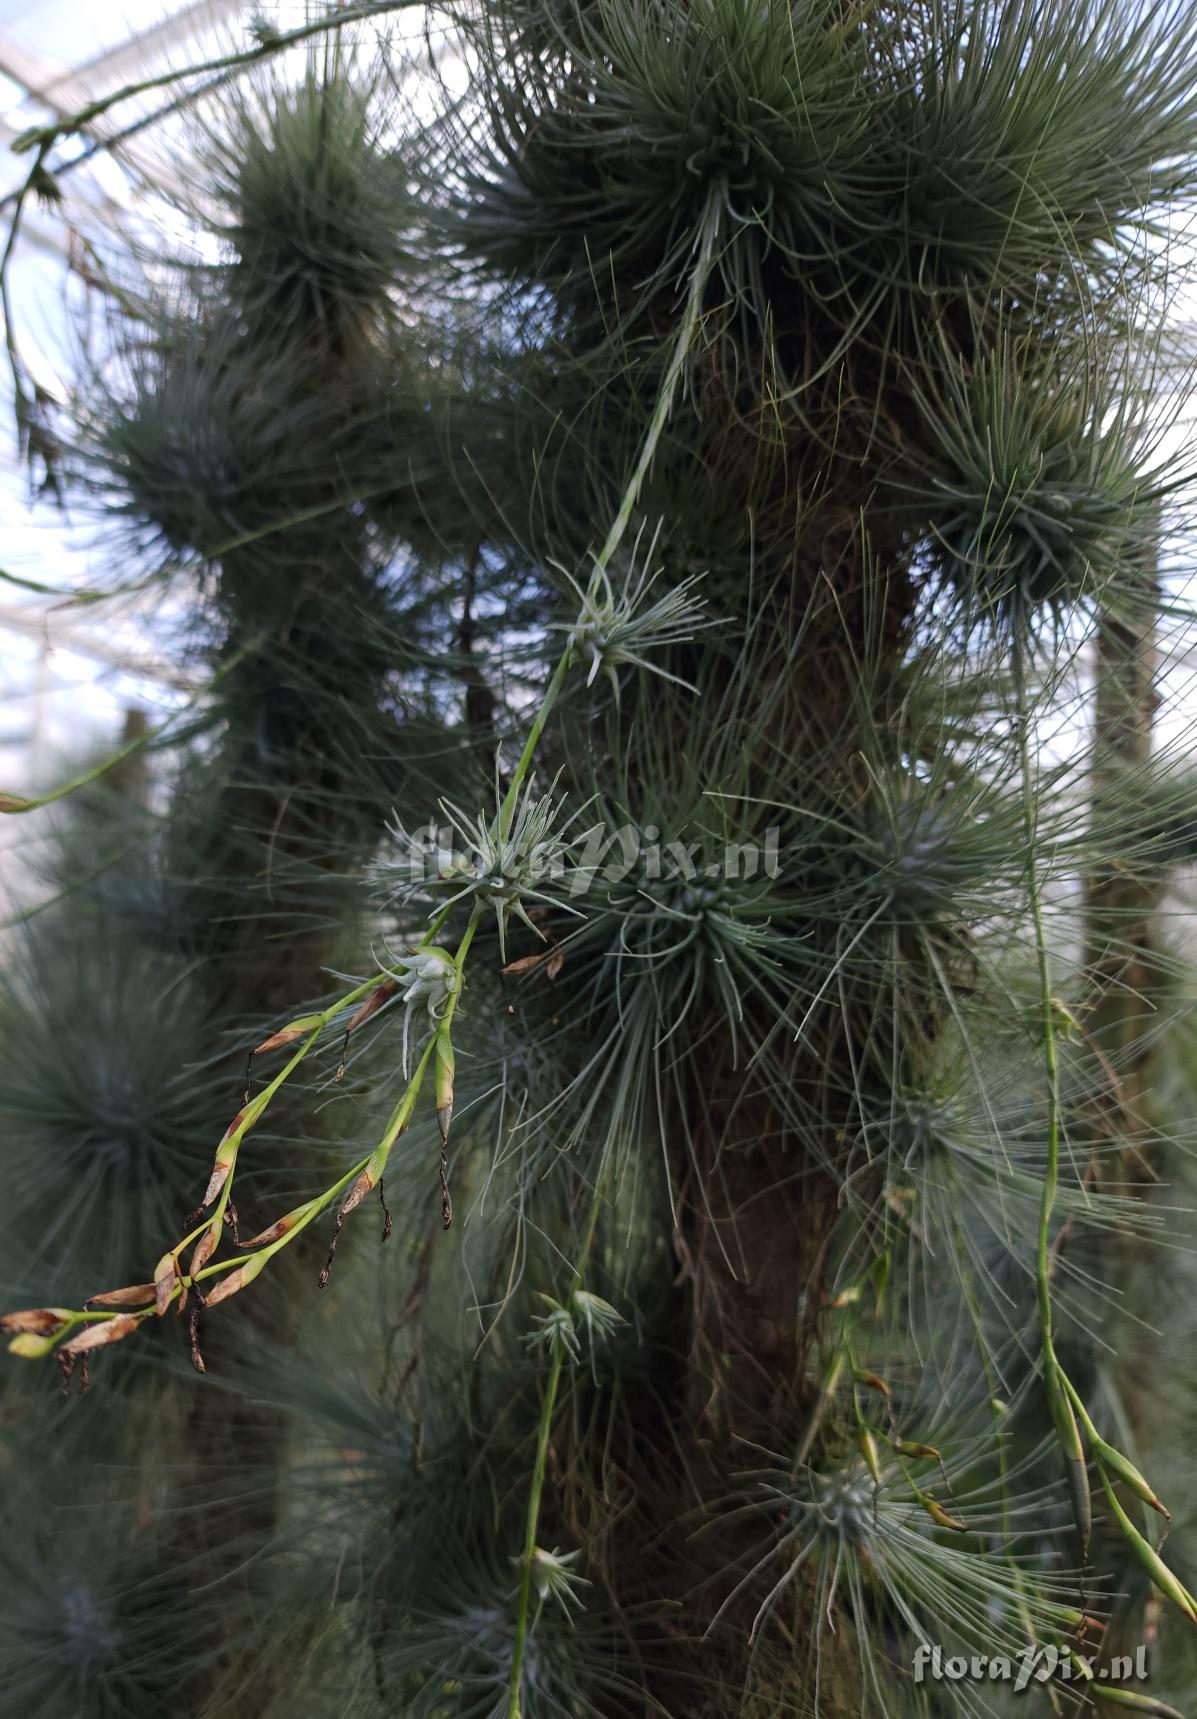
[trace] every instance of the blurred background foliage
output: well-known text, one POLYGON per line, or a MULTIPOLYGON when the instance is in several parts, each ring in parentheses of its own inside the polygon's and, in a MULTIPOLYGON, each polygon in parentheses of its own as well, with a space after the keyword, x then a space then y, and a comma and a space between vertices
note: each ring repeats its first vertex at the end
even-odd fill
MULTIPOLYGON (((616 842, 580 896, 551 883, 507 933, 482 921, 463 1002, 450 1170, 457 1221, 442 1234, 432 1108, 400 1139, 378 1203, 352 1217, 324 1296, 310 1236, 201 1327, 203 1377, 173 1316, 98 1361, 87 1397, 62 1398, 52 1367, 8 1366, 1 1400, 0 1703, 14 1715, 522 1719, 1110 1711, 1077 1677, 1036 1686, 911 1681, 917 1644, 993 1654, 1080 1637, 1087 1652, 1148 1652, 1139 1711, 1194 1710, 1193 1627, 1160 1599, 1094 1482, 1098 1525, 1083 1557, 1043 1387, 1036 1258, 1054 1112, 1064 1140, 1049 1240, 1056 1351, 1099 1431, 1145 1470, 1173 1513, 1167 1562, 1196 1583, 1191 865, 1197 857, 1197 788, 1183 714, 1192 633, 1188 454, 1171 330, 1197 158, 1197 21, 1181 4, 774 0, 485 0, 447 14, 468 95, 427 70, 417 104, 388 38, 324 28, 287 59, 263 57, 198 107, 190 221, 208 246, 132 246, 107 258, 107 341, 79 373, 55 469, 108 544, 115 586, 135 571, 184 602, 177 652, 207 687, 168 736, 45 813, 36 910, 6 930, 0 993, 1 1254, 6 1306, 63 1305, 150 1274, 194 1201, 265 1036, 394 961, 426 928, 398 828, 491 815, 662 399, 671 405, 610 575, 616 590, 701 585, 705 624, 562 694, 536 756, 537 784, 616 842), (619 1322, 553 1347, 577 1270, 619 1322), (539 1580, 527 1630, 517 1596, 535 1474, 539 1580)), ((340 1174, 381 1131, 401 1086, 401 998, 342 1043, 339 1027, 280 1092, 237 1167, 237 1207, 247 1234, 340 1174)))

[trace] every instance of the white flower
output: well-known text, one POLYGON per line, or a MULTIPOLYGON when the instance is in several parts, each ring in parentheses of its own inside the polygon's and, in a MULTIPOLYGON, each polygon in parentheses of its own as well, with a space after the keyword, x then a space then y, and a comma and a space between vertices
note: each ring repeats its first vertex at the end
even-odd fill
POLYGON ((399 991, 404 1007, 403 1050, 403 1071, 407 1073, 410 1024, 413 1013, 421 1006, 431 1021, 439 1019, 448 1000, 459 988, 460 976, 452 959, 446 951, 435 948, 423 948, 396 960, 399 991))
POLYGON ((541 1604, 550 1596, 557 1600, 566 1616, 570 1616, 570 1605, 581 1609, 583 1601, 574 1588, 591 1585, 588 1580, 579 1576, 569 1568, 581 1554, 577 1551, 564 1555, 554 1548, 551 1552, 537 1546, 533 1552, 531 1561, 532 1581, 541 1604))

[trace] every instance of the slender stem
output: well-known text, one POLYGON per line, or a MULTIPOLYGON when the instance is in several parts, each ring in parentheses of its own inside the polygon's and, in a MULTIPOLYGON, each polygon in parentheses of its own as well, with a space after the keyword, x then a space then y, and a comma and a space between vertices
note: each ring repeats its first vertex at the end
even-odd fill
MULTIPOLYGON (((704 214, 686 303, 666 373, 635 467, 595 563, 596 571, 605 572, 625 534, 674 403, 676 391, 700 321, 702 299, 713 264, 723 186, 713 186, 704 214)), ((554 1352, 544 1392, 527 1507, 507 1712, 507 1719, 521 1719, 520 1687, 524 1651, 530 1623, 532 1575, 551 1426, 564 1364, 560 1346, 554 1352)), ((570 666, 572 651, 568 645, 556 668, 500 810, 499 825, 502 834, 509 829, 519 791, 547 718, 570 666)), ((571 1290, 580 1289, 595 1234, 603 1190, 602 1176, 597 1180, 571 1290)))
MULTIPOLYGON (((438 1033, 448 1030, 460 993, 460 986, 447 1000, 445 1012, 435 1032, 431 1035, 403 1092, 392 1112, 381 1140, 374 1150, 305 1205, 303 1216, 282 1236, 256 1253, 242 1256, 242 1260, 257 1257, 269 1258, 287 1244, 332 1201, 341 1190, 352 1183, 378 1153, 389 1150, 410 1116, 432 1056, 438 1033)), ((364 983, 329 1007, 321 1016, 306 1040, 254 1103, 260 1107, 252 1119, 257 1120, 272 1096, 311 1048, 330 1020, 348 1004, 385 980, 385 974, 364 983)), ((454 967, 461 975, 481 914, 476 908, 467 926, 454 957, 454 967)), ((231 1171, 213 1220, 223 1215, 232 1179, 231 1171)), ((239 1262, 234 1259, 205 1269, 196 1275, 200 1278, 239 1262)), ((423 940, 425 945, 433 934, 431 929, 423 940)), ((437 924, 445 917, 443 913, 437 916, 437 924)))
POLYGON ((605 571, 624 536, 672 409, 676 392, 699 325, 703 295, 713 266, 719 223, 719 212, 725 192, 725 185, 720 180, 711 189, 703 215, 696 245, 696 257, 686 303, 669 363, 637 462, 596 562, 597 569, 605 571))
MULTIPOLYGON (((464 972, 465 962, 482 916, 482 907, 476 904, 453 958, 453 964, 460 980, 464 972)), ((450 994, 446 1001, 444 1013, 441 1017, 438 1030, 447 1033, 452 1023, 460 997, 462 987, 460 983, 450 994)))
MULTIPOLYGON (((308 1018, 314 1023, 306 1039, 279 1072, 244 1109, 240 1126, 225 1144, 234 1162, 242 1137, 260 1118, 277 1092, 307 1055, 331 1021, 347 1007, 394 977, 393 969, 385 969, 337 999, 323 1011, 308 1018)), ((452 910, 451 902, 436 914, 416 948, 428 948, 452 910)), ((475 913, 459 945, 454 961, 459 976, 475 932, 479 915, 475 913)), ((222 1218, 230 1195, 233 1172, 231 1167, 212 1221, 222 1218)), ((453 994, 445 1018, 450 1021, 456 1006, 457 992, 453 994)), ((403 1104, 406 1094, 398 1103, 403 1104)))
POLYGON ((261 1249, 208 1266, 196 1274, 196 1281, 254 1258, 268 1259, 287 1245, 334 1200, 341 1191, 352 1184, 380 1150, 391 1147, 405 1125, 417 1098, 432 1054, 436 1034, 430 1038, 400 1099, 393 1110, 378 1146, 352 1166, 301 1208, 302 1216, 281 1236, 261 1249))
MULTIPOLYGON (((541 1407, 535 1455, 527 1504, 507 1713, 507 1719, 522 1719, 520 1695, 523 1656, 530 1625, 532 1577, 539 1525, 539 1514, 547 1463, 548 1446, 565 1359, 564 1347, 557 1344, 553 1352, 541 1407)), ((571 1284, 570 1294, 581 1288, 593 1243, 603 1196, 602 1178, 596 1184, 571 1284)))
POLYGON ((509 833, 518 801, 520 790, 529 770, 548 718, 557 700, 573 660, 573 646, 567 645, 555 668, 532 724, 499 810, 498 821, 499 834, 504 837, 509 833))
MULTIPOLYGON (((673 406, 675 395, 700 321, 702 298, 713 265, 722 187, 717 185, 712 192, 702 219, 696 259, 686 302, 670 361, 633 471, 601 549, 595 559, 595 572, 605 573, 625 534, 673 406)), ((559 694, 572 662, 572 646, 567 646, 556 667, 521 754, 499 812, 499 834, 508 834, 520 792, 548 717, 559 694)))
POLYGON ((513 1644, 507 1719, 522 1719, 520 1695, 523 1655, 529 1628, 533 1564, 536 1548, 540 1503, 547 1464, 547 1454, 554 1410, 564 1364, 564 1350, 559 1344, 554 1350, 546 1383, 528 1499, 515 1632, 513 1644))
POLYGON ((1052 1314, 1050 1278, 1050 1225, 1058 1191, 1059 1173, 1060 1117, 1056 1014, 1052 997, 1050 953, 1046 935, 1035 849, 1037 837, 1037 793, 1030 751, 1030 715, 1027 703, 1022 641, 1014 646, 1014 679, 1021 772, 1024 830, 1027 850, 1026 875, 1040 989, 1042 1048, 1047 1087, 1046 1140, 1047 1158, 1041 1189, 1036 1256, 1036 1281, 1041 1335, 1046 1363, 1052 1352, 1052 1314))

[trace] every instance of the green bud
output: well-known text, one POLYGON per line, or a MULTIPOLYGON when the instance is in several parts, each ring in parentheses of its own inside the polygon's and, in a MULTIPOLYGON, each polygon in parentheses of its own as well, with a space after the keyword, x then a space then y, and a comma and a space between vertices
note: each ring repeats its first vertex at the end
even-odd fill
POLYGON ((876 1440, 871 1430, 863 1423, 858 1429, 858 1444, 862 1457, 876 1486, 881 1486, 881 1471, 876 1440))
POLYGON ((23 1331, 14 1336, 8 1344, 8 1352, 21 1358, 40 1359, 47 1355, 53 1348, 57 1339, 57 1334, 40 1335, 31 1331, 23 1331))
POLYGON ((1120 1505, 1103 1467, 1100 1472, 1110 1506, 1129 1545, 1159 1591, 1166 1596, 1191 1623, 1197 1624, 1197 1602, 1147 1539, 1136 1528, 1120 1505))
POLYGON ((1077 1421, 1054 1355, 1049 1353, 1045 1358, 1045 1382, 1050 1413, 1065 1458, 1067 1478, 1072 1501, 1074 1518, 1083 1555, 1087 1555, 1092 1528, 1092 1509, 1085 1456, 1077 1421))
POLYGON ((451 1039, 444 1029, 437 1032, 435 1052, 435 1099, 437 1120, 442 1142, 447 1142, 453 1115, 454 1095, 455 1054, 451 1039))
POLYGON ((1125 1455, 1104 1441, 1090 1429, 1089 1435, 1094 1454, 1102 1468, 1113 1474, 1125 1484, 1143 1501, 1167 1520, 1171 1521, 1171 1514, 1155 1493, 1149 1482, 1125 1455))
POLYGON ((254 1280, 263 1269, 269 1256, 263 1251, 249 1257, 244 1263, 219 1280, 205 1296, 206 1305, 210 1307, 236 1294, 254 1280))

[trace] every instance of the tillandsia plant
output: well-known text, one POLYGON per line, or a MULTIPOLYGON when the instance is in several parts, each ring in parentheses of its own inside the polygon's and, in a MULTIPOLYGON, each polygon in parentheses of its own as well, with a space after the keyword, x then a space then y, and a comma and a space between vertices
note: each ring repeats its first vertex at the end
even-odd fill
MULTIPOLYGON (((214 390, 223 414, 199 461, 219 482, 170 485, 183 510, 157 529, 218 569, 225 601, 300 604, 296 658, 318 659, 331 568, 349 568, 353 614, 371 613, 378 533, 408 545, 426 709, 463 781, 397 772, 388 809, 345 796, 323 744, 340 691, 386 682, 388 635, 359 660, 333 652, 281 724, 322 793, 297 860, 366 874, 373 888, 370 970, 314 1003, 262 962, 252 994, 278 1004, 196 1207, 125 1286, 4 1316, 18 1354, 56 1356, 64 1376, 178 1310, 198 1366, 221 1303, 244 1291, 306 1328, 243 1387, 278 1402, 296 1457, 274 1456, 297 1536, 273 1591, 325 1595, 306 1668, 312 1711, 426 1715, 888 1715, 1004 1712, 1021 1655, 1045 1713, 1116 1707, 1167 1715, 1197 1689, 1181 1635, 1197 1620, 1191 1535, 1138 1451, 1152 1441, 1125 1388, 1127 1295, 1188 1221, 1159 1194, 1187 1132, 1161 1078, 1186 964, 1149 926, 1193 823, 1183 776, 1151 729, 1185 642, 1186 468, 1163 375, 1183 216, 1197 189, 1197 23, 1187 8, 1003 0, 849 7, 836 0, 492 0, 447 16, 449 52, 473 77, 379 126, 354 77, 275 95, 269 148, 224 147, 216 180, 238 186, 223 344, 186 326, 153 352, 147 414, 94 410, 135 496, 176 448, 196 390, 214 390), (253 1143, 326 1051, 378 1125, 245 1240, 235 1221, 263 1205, 253 1143), (1104 1621, 1152 1646, 1154 1684, 1121 1681, 1102 1647, 1104 1621), (312 1330, 286 1266, 318 1227, 327 1246, 312 1330), (260 563, 291 539, 275 525, 302 488, 299 563, 275 581, 260 563), (319 430, 300 465, 269 438, 284 402, 319 430), (487 667, 511 664, 502 701, 463 657, 486 604, 487 667), (934 1650, 987 1662, 972 1680, 919 1678, 934 1650), (367 1261, 360 1210, 377 1195, 389 1262, 367 1261), (367 130, 380 180, 336 176, 367 130), (275 175, 309 188, 296 221, 277 219, 275 175)), ((257 708, 272 709, 282 673, 273 610, 263 631, 257 708)), ((397 46, 375 89, 406 87, 397 46)), ((1191 1415, 1193 1378, 1167 1387, 1191 1415)))

